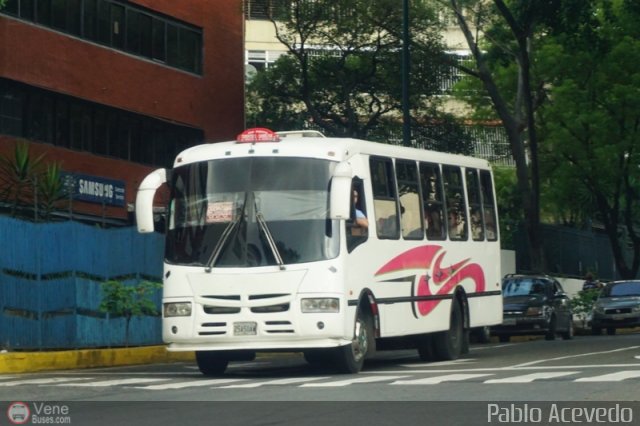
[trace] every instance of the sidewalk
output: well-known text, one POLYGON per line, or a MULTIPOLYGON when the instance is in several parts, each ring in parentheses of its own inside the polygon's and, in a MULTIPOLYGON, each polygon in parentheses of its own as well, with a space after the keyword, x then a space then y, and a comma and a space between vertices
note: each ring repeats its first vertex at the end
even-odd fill
POLYGON ((53 370, 76 369, 156 363, 178 362, 182 361, 195 363, 194 352, 168 352, 165 346, 155 346, 105 349, 89 349, 40 352, 6 352, 0 353, 0 374, 20 373, 53 370))

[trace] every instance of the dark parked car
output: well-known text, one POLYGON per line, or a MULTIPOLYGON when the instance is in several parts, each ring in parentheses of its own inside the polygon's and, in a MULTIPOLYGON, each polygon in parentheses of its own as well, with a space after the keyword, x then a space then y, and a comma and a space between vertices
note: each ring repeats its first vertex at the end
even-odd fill
POLYGON ((573 338, 573 317, 569 298, 558 281, 551 277, 544 275, 509 275, 504 278, 502 283, 503 303, 503 323, 490 329, 493 335, 498 335, 501 342, 508 342, 511 335, 522 335, 543 334, 547 340, 553 340, 559 333, 565 340, 573 338))
POLYGON ((606 328, 608 335, 615 335, 616 329, 621 328, 640 326, 640 281, 616 281, 607 284, 601 292, 595 303, 592 316, 591 325, 593 334, 601 334, 603 328, 606 328))

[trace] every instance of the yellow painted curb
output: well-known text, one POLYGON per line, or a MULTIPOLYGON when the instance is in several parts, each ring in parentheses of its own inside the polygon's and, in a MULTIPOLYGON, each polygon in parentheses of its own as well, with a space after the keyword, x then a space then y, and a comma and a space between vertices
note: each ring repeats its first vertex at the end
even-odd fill
POLYGON ((190 362, 195 360, 194 352, 168 352, 165 346, 142 347, 105 349, 89 349, 65 351, 39 352, 16 352, 0 353, 0 374, 32 372, 48 370, 57 370, 102 367, 185 361, 190 362))

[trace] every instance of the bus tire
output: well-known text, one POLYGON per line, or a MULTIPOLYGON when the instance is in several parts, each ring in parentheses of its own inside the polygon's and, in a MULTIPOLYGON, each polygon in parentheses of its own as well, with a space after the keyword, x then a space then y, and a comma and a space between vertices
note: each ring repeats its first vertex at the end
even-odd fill
POLYGON ((228 365, 229 360, 224 354, 223 352, 213 351, 196 351, 196 362, 201 373, 206 376, 218 376, 224 373, 228 365))
POLYGON ((454 360, 458 358, 462 352, 464 335, 462 310, 458 301, 454 299, 452 305, 449 330, 437 333, 434 336, 434 350, 439 360, 454 360))
POLYGON ((337 369, 340 373, 349 374, 357 374, 362 368, 367 354, 371 353, 375 344, 372 320, 371 316, 367 315, 359 308, 356 316, 356 320, 354 328, 354 335, 351 344, 339 347, 336 351, 336 363, 337 369))

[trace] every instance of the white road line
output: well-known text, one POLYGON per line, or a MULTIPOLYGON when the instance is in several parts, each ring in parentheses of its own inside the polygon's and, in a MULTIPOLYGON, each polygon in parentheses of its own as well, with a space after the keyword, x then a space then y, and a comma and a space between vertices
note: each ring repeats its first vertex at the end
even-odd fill
POLYGON ((505 344, 490 346, 475 346, 470 348, 470 352, 482 350, 491 349, 492 349, 507 347, 516 345, 513 343, 507 343, 509 344, 505 344))
POLYGON ((640 346, 632 346, 630 347, 620 348, 612 350, 606 351, 593 352, 581 354, 565 356, 553 358, 543 359, 521 364, 515 365, 511 367, 517 368, 531 366, 537 364, 553 361, 564 360, 566 359, 582 357, 594 355, 608 354, 618 352, 630 350, 634 350, 640 348, 640 346))
POLYGON ((13 386, 24 385, 43 384, 60 383, 74 381, 85 380, 89 380, 93 378, 87 377, 82 377, 78 378, 74 377, 55 377, 53 378, 45 378, 33 379, 17 380, 6 382, 0 382, 0 386, 13 386))
MULTIPOLYGON (((513 366, 501 367, 489 367, 465 368, 445 369, 436 369, 432 370, 426 369, 404 369, 386 370, 372 371, 370 372, 364 371, 360 374, 411 374, 434 373, 451 373, 474 372, 497 372, 524 371, 547 370, 565 370, 569 369, 573 370, 588 369, 613 368, 622 368, 635 367, 640 369, 640 363, 630 363, 626 364, 596 364, 574 365, 548 366, 539 366, 517 367, 513 366)), ((406 366, 411 368, 411 365, 406 366)))
POLYGON ((63 385, 56 385, 59 386, 64 386, 93 387, 104 387, 118 385, 124 385, 136 383, 145 383, 161 381, 167 380, 160 378, 128 378, 126 379, 121 379, 102 381, 90 383, 67 383, 63 385))
POLYGON ((492 384, 513 383, 529 383, 535 380, 543 379, 547 379, 566 376, 569 375, 577 374, 580 372, 572 371, 567 372, 548 372, 534 373, 523 375, 505 378, 497 379, 490 379, 485 381, 484 383, 492 384))
POLYGON ((255 388, 260 387, 264 385, 286 385, 291 384, 304 383, 313 381, 320 380, 330 379, 332 377, 305 377, 301 378, 291 378, 279 379, 261 382, 256 382, 240 384, 235 384, 224 386, 218 387, 222 389, 231 388, 255 388))
POLYGON ((597 376, 575 379, 576 382, 603 382, 620 381, 631 378, 640 378, 640 371, 622 371, 613 373, 597 376))
POLYGON ((210 379, 208 380, 195 380, 183 382, 168 383, 162 384, 143 386, 136 386, 136 388, 148 390, 158 390, 177 389, 181 389, 190 387, 194 387, 213 386, 223 384, 236 382, 245 381, 245 379, 210 379))
POLYGON ((413 368, 434 367, 460 365, 468 363, 473 363, 477 360, 470 358, 468 359, 461 359, 449 361, 434 362, 424 363, 400 364, 401 367, 413 368))
POLYGON ((439 384, 443 382, 456 381, 460 381, 467 380, 475 378, 488 376, 493 374, 451 374, 449 375, 438 376, 432 377, 419 379, 409 380, 399 380, 390 384, 395 385, 432 385, 439 384))
POLYGON ((359 377, 352 379, 333 381, 329 382, 317 383, 309 383, 301 385, 300 387, 340 387, 347 386, 352 384, 361 383, 368 383, 385 381, 397 379, 406 377, 408 376, 370 376, 366 377, 359 377))

